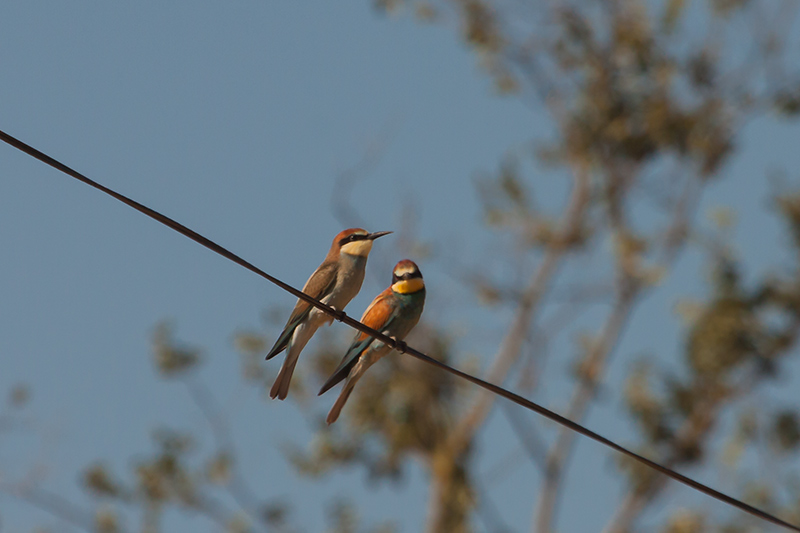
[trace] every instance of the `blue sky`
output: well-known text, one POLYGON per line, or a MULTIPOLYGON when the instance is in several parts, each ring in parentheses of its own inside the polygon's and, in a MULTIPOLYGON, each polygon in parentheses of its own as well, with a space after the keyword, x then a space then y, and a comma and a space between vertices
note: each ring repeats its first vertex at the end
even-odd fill
MULTIPOLYGON (((543 117, 513 98, 500 98, 451 27, 418 25, 408 16, 386 18, 371 10, 367 2, 46 2, 33 0, 0 4, 0 127, 100 182, 169 215, 298 287, 320 261, 340 226, 330 207, 336 176, 356 164, 375 143, 385 138, 381 159, 351 196, 370 230, 397 229, 405 205, 416 205, 418 237, 435 245, 449 244, 462 255, 480 254, 486 244, 473 182, 477 172, 494 169, 505 151, 547 134, 543 117)), ((405 531, 416 531, 425 520, 426 496, 422 472, 412 471, 405 485, 365 487, 362 471, 339 472, 317 483, 294 475, 279 453, 281 444, 308 442, 311 433, 291 402, 268 402, 242 381, 231 335, 237 330, 261 328, 261 312, 272 305, 292 306, 293 299, 268 283, 126 207, 6 146, 0 146, 0 245, 5 253, 0 265, 0 396, 18 382, 30 385, 34 399, 26 411, 34 436, 11 436, 0 441, 0 476, 16 477, 37 461, 47 466, 47 486, 81 503, 87 501, 76 487, 76 472, 99 457, 118 471, 127 471, 132 457, 150 450, 150 430, 162 424, 206 433, 204 422, 181 388, 156 377, 150 361, 150 338, 156 322, 172 319, 179 339, 203 348, 205 364, 199 378, 211 387, 225 407, 251 481, 262 496, 291 502, 297 524, 318 531, 327 504, 340 493, 358 498, 368 523, 390 518, 405 531)), ((762 176, 778 164, 797 167, 796 128, 765 119, 749 125, 740 142, 748 148, 727 169, 730 180, 711 187, 707 208, 725 204, 741 211, 735 237, 755 270, 775 263, 782 234, 767 213, 769 191, 762 176)), ((658 346, 658 355, 672 355, 679 327, 672 314, 673 303, 701 287, 703 259, 691 253, 630 328, 620 352, 633 353, 658 346)), ((607 452, 583 441, 566 490, 584 513, 563 513, 563 531, 584 531, 588 524, 604 523, 618 498, 607 452)), ((497 500, 510 526, 526 530, 539 481, 528 463, 500 483, 497 500)), ((445 314, 460 290, 440 267, 420 262, 429 286, 427 316, 456 328, 462 319, 445 314)), ((348 309, 357 316, 390 277, 374 268, 401 259, 386 237, 376 246, 380 259, 370 263, 367 283, 348 309)), ((11 532, 54 521, 6 496, 0 496, 0 517, 11 532)), ((633 438, 615 399, 600 403, 588 423, 610 437, 633 438)), ((488 430, 501 441, 478 451, 482 471, 518 447, 502 417, 493 417, 488 430)), ((559 408, 568 392, 568 360, 551 359, 561 377, 534 398, 559 408)), ((200 531, 215 530, 206 521, 171 519, 200 531)), ((491 352, 497 339, 475 342, 477 353, 491 352)), ((691 502, 694 495, 679 487, 677 501, 691 502)), ((624 364, 609 373, 612 381, 625 374, 624 364)), ((502 325, 502 311, 491 319, 502 325)), ((543 170, 540 187, 549 187, 543 170)), ((328 397, 316 400, 326 410, 328 397)))

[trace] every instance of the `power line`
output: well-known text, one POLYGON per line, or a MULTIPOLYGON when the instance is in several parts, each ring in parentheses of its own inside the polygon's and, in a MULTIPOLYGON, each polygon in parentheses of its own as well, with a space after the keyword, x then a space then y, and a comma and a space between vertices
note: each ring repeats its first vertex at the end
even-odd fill
POLYGON ((723 493, 619 445, 573 421, 503 388, 456 369, 437 360, 373 329, 339 311, 332 308, 286 283, 270 275, 227 249, 172 219, 138 202, 112 190, 94 181, 47 155, 0 130, 0 139, 12 146, 70 176, 109 195, 226 258, 255 273, 334 318, 385 343, 401 353, 405 353, 468 381, 606 446, 696 490, 764 520, 800 533, 800 527, 790 524, 773 515, 723 493))

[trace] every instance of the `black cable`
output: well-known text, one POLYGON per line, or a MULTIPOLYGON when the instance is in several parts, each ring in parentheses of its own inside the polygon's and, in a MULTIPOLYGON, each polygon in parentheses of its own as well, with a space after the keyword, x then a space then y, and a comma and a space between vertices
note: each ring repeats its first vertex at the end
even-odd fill
POLYGON ((379 332, 348 316, 344 312, 335 310, 297 289, 270 275, 223 247, 172 219, 94 181, 30 146, 0 130, 0 139, 12 146, 70 176, 113 197, 230 260, 257 274, 340 321, 387 344, 401 353, 405 353, 486 389, 635 460, 696 490, 764 520, 800 533, 800 528, 782 520, 775 516, 716 490, 623 447, 577 423, 503 388, 449 366, 379 332))

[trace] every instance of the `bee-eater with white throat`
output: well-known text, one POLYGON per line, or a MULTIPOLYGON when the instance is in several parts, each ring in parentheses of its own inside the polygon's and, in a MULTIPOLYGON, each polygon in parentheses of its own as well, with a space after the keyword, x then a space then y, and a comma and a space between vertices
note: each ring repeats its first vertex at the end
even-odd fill
MULTIPOLYGON (((395 267, 393 271, 392 285, 377 296, 366 310, 361 319, 362 323, 399 341, 403 339, 419 321, 424 306, 426 290, 421 273, 415 263, 409 260, 402 260, 395 267)), ((346 379, 343 389, 327 416, 327 423, 331 424, 336 421, 343 407, 356 384, 370 366, 390 352, 392 348, 381 341, 364 333, 358 333, 342 362, 321 388, 320 395, 341 381, 346 379)))
MULTIPOLYGON (((364 279, 366 262, 374 240, 393 232, 387 231, 371 233, 359 228, 351 228, 341 232, 336 236, 324 261, 314 272, 303 287, 303 292, 339 311, 343 311, 346 306, 359 292, 364 279)), ((282 400, 286 398, 294 369, 301 351, 321 325, 332 323, 334 318, 299 298, 278 340, 265 358, 269 360, 286 348, 287 355, 270 392, 270 397, 282 400)))

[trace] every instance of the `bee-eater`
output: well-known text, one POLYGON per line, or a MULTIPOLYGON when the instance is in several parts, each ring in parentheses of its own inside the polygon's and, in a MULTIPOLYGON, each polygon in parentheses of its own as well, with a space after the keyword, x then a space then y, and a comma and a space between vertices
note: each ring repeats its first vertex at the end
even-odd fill
MULTIPOLYGON (((382 292, 374 299, 361 318, 362 323, 399 341, 403 339, 418 322, 423 310, 426 292, 422 276, 416 264, 409 260, 402 260, 394 268, 391 286, 382 292)), ((343 389, 327 416, 327 423, 331 424, 336 421, 343 407, 357 382, 369 367, 391 351, 391 347, 365 333, 358 333, 340 365, 322 387, 319 396, 346 378, 343 389)))
MULTIPOLYGON (((324 261, 314 272, 303 287, 303 292, 341 312, 360 290, 364 278, 366 262, 374 240, 393 232, 387 231, 371 233, 359 228, 353 228, 342 231, 336 236, 324 261)), ((286 399, 293 372, 300 353, 319 327, 324 324, 332 324, 333 318, 299 298, 278 340, 265 358, 268 360, 287 348, 287 355, 270 392, 271 398, 286 399)))

